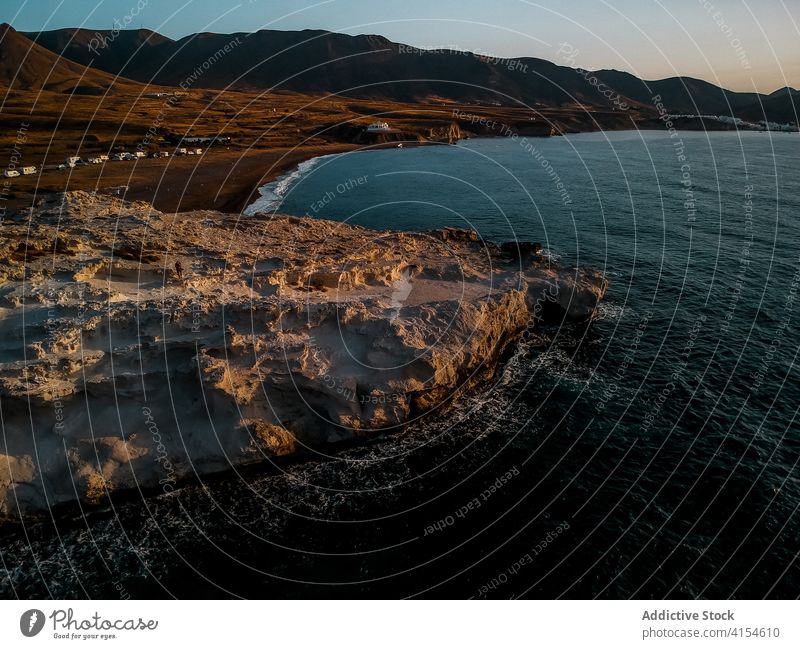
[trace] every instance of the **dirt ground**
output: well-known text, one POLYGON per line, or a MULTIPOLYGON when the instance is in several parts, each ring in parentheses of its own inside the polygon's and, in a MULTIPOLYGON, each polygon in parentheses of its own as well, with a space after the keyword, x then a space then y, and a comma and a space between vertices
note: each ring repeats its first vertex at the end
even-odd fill
POLYGON ((210 91, 125 93, 112 93, 102 96, 80 96, 46 92, 0 91, 0 170, 35 165, 41 171, 35 175, 0 180, 0 211, 25 210, 47 193, 69 190, 94 190, 152 203, 158 209, 169 212, 206 209, 238 213, 257 196, 257 188, 313 156, 372 146, 448 141, 457 126, 463 136, 498 136, 508 132, 506 126, 534 135, 632 127, 631 119, 643 116, 607 112, 598 114, 579 106, 557 109, 454 104, 450 102, 404 104, 349 99, 340 97, 210 91), (204 148, 203 155, 121 161, 108 160, 105 164, 56 169, 69 156, 87 157, 124 151, 174 151, 184 137, 226 138, 204 148), (363 128, 376 120, 387 121, 396 132, 389 138, 365 138, 363 128))

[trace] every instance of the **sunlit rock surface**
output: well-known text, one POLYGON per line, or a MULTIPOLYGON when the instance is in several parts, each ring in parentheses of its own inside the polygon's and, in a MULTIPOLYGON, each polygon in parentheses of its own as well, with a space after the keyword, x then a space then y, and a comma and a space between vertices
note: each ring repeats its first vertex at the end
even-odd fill
POLYGON ((146 205, 75 192, 51 198, 27 215, 2 221, 0 312, 0 389, 3 435, 0 445, 0 513, 7 518, 69 501, 101 502, 110 491, 126 489, 174 489, 182 480, 366 436, 377 430, 397 429, 491 377, 506 352, 527 327, 590 320, 608 284, 601 274, 585 269, 562 269, 540 258, 534 246, 485 243, 473 232, 450 229, 418 234, 373 231, 340 223, 280 216, 241 217, 211 212, 163 214, 146 205))

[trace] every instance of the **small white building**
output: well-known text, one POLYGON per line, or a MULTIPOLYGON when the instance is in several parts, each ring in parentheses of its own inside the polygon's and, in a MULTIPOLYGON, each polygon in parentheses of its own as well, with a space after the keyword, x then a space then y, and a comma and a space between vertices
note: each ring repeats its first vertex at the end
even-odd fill
POLYGON ((392 130, 387 122, 375 122, 367 126, 367 132, 373 133, 388 132, 392 130))
POLYGON ((69 166, 73 167, 82 160, 79 156, 74 156, 66 158, 65 163, 68 167, 69 166))
POLYGON ((23 175, 32 175, 37 173, 37 167, 35 166, 26 166, 21 169, 23 175))
POLYGON ((4 171, 4 177, 8 178, 17 177, 20 175, 20 172, 16 170, 10 170, 8 169, 4 171))

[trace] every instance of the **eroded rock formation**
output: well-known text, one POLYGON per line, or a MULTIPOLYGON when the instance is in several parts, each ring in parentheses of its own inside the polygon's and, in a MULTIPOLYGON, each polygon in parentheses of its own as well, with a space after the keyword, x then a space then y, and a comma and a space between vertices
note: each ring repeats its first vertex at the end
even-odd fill
POLYGON ((145 488, 172 489, 184 478, 260 462, 403 425, 491 376, 504 352, 536 316, 549 322, 590 319, 607 283, 596 271, 556 268, 540 258, 536 247, 488 244, 471 231, 445 230, 418 234, 373 231, 340 223, 279 216, 239 217, 210 212, 163 215, 145 204, 74 192, 45 201, 28 216, 3 221, 0 308, 0 394, 4 435, 0 447, 0 513, 9 517, 75 499, 99 503, 110 490, 145 488), (183 268, 183 280, 175 273, 175 261, 183 268))

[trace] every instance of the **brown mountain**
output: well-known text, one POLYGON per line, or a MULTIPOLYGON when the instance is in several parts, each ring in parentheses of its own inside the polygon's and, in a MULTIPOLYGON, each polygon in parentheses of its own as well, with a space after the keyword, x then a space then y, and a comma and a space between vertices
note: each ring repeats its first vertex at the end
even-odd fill
POLYGON ((751 121, 760 121, 765 119, 771 122, 800 124, 800 91, 793 88, 784 87, 744 108, 740 112, 740 116, 751 121))
POLYGON ((612 103, 572 69, 534 58, 492 60, 469 53, 453 51, 421 51, 375 35, 352 36, 317 30, 291 31, 266 30, 228 35, 208 33, 195 34, 176 41, 145 30, 122 32, 114 39, 109 32, 70 29, 26 34, 55 53, 92 68, 146 82, 175 86, 182 84, 206 88, 233 88, 247 90, 286 90, 305 93, 339 93, 354 97, 409 101, 440 98, 491 103, 560 106, 578 102, 601 107, 611 107, 612 103), (87 47, 94 42, 95 53, 87 47), (108 47, 96 47, 107 41, 108 47))
MULTIPOLYGON (((253 33, 222 34, 198 33, 176 41, 148 30, 131 30, 118 32, 66 29, 24 34, 54 54, 99 72, 166 86, 252 90, 284 90, 305 93, 338 93, 353 97, 402 101, 448 99, 463 102, 496 103, 505 105, 552 106, 584 104, 601 109, 614 109, 615 94, 607 98, 594 86, 599 80, 631 106, 652 106, 655 95, 671 113, 730 115, 756 121, 766 118, 778 122, 797 122, 797 91, 788 88, 769 95, 731 91, 701 80, 682 76, 648 82, 626 72, 607 70, 585 73, 536 58, 494 60, 459 51, 424 51, 374 35, 353 36, 318 30, 288 31, 263 30, 253 33)), ((35 64, 32 71, 44 68, 35 64)))
POLYGON ((95 69, 91 69, 70 60, 58 56, 48 49, 33 42, 7 24, 1 24, 0 29, 0 87, 11 88, 16 90, 47 91, 82 94, 101 94, 113 86, 116 90, 140 88, 141 86, 126 79, 115 80, 113 75, 95 69))

